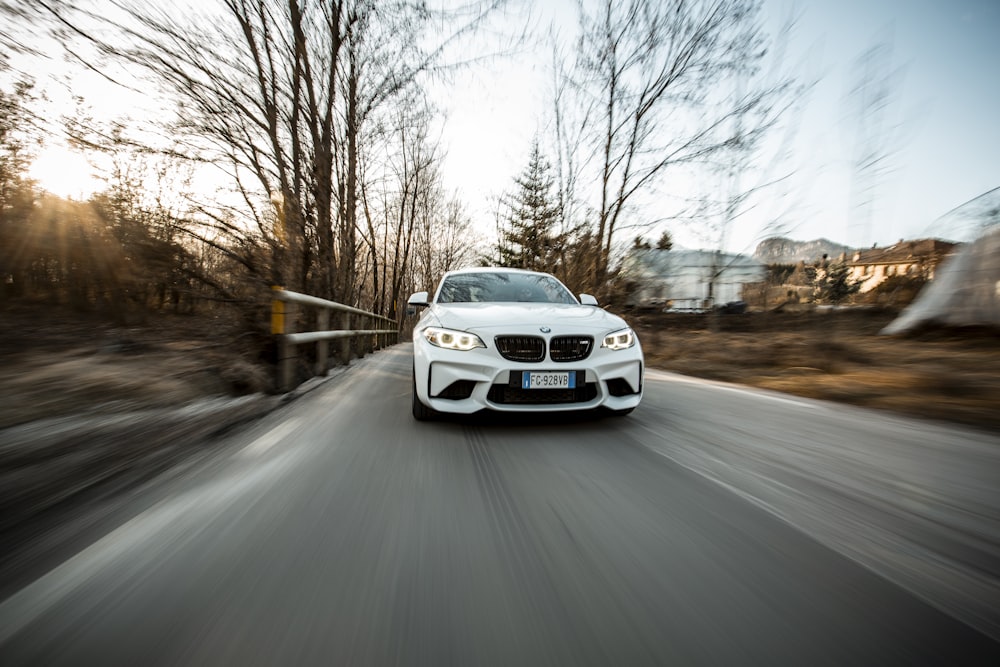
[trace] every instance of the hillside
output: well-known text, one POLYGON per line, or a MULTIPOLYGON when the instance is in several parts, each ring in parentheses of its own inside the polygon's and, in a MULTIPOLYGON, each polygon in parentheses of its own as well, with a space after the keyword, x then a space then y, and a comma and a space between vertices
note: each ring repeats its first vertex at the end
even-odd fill
POLYGON ((831 258, 837 258, 843 253, 849 253, 851 248, 826 239, 820 239, 809 241, 797 241, 782 237, 774 237, 763 240, 759 243, 753 254, 754 259, 765 264, 795 264, 799 262, 812 263, 822 258, 824 254, 831 258))

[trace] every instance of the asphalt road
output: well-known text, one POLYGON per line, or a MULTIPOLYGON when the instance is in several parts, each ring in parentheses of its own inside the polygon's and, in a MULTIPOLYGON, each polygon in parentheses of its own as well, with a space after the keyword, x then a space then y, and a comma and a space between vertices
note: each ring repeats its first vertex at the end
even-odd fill
POLYGON ((649 372, 645 403, 628 418, 467 418, 417 424, 409 415, 410 347, 399 346, 373 356, 238 436, 218 459, 171 481, 155 502, 0 604, 1 665, 713 665, 1000 665, 997 623, 1000 538, 1000 438, 993 435, 649 372))

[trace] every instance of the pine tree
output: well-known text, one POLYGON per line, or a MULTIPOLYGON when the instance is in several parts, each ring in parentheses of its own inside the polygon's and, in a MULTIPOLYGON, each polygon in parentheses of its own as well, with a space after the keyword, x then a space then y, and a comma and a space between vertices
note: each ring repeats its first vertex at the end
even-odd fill
POLYGON ((839 304, 860 290, 860 284, 850 278, 850 269, 845 262, 835 262, 823 267, 817 271, 814 286, 814 301, 821 302, 839 304))
POLYGON ((552 193, 554 178, 549 174, 551 167, 542 155, 537 138, 533 143, 529 162, 521 175, 514 179, 515 189, 501 200, 503 225, 498 231, 498 255, 501 266, 539 270, 553 271, 557 250, 561 241, 555 231, 559 218, 559 206, 552 193))

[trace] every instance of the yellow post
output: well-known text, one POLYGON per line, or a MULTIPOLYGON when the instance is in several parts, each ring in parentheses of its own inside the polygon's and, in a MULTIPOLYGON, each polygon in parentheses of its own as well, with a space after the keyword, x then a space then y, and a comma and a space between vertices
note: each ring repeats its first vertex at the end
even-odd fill
MULTIPOLYGON (((289 343, 285 335, 287 331, 287 316, 289 312, 288 303, 275 296, 272 300, 271 333, 277 338, 277 390, 286 392, 292 388, 294 367, 296 360, 296 353, 295 346, 289 343)), ((284 288, 283 287, 275 285, 271 289, 276 293, 284 288)))
MULTIPOLYGON (((285 327, 286 321, 286 303, 277 297, 272 300, 271 327, 271 334, 278 335, 286 333, 285 327)), ((275 292, 282 291, 284 287, 275 285, 270 288, 275 292)))

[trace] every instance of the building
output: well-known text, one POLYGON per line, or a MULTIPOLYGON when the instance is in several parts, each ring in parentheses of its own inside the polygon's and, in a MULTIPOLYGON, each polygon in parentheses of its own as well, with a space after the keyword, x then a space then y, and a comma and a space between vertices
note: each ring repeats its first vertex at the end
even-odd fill
POLYGON ((765 273, 765 265, 745 255, 702 250, 676 250, 640 249, 633 250, 625 262, 623 273, 630 284, 629 304, 638 307, 657 307, 678 310, 697 310, 742 300, 744 285, 763 281, 765 273))
POLYGON ((860 293, 869 292, 888 278, 897 275, 932 279, 938 264, 954 250, 956 244, 938 239, 920 239, 922 240, 903 241, 886 248, 875 248, 857 251, 848 259, 849 272, 849 280, 860 284, 860 293))

